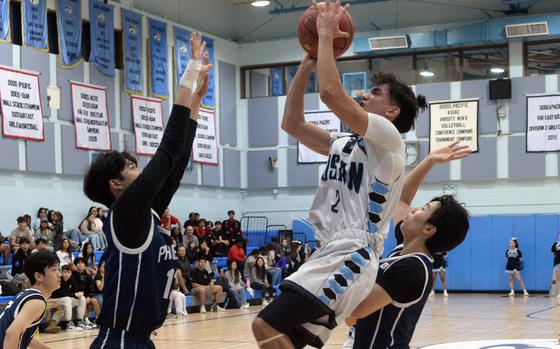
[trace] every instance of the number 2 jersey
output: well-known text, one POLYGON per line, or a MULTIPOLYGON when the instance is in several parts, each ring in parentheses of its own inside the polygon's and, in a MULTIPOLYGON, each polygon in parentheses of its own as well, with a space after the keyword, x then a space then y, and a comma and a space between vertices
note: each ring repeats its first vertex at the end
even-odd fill
POLYGON ((345 134, 332 134, 331 145, 327 165, 321 177, 318 189, 310 211, 309 220, 316 228, 316 239, 325 244, 334 239, 347 238, 358 238, 374 245, 375 235, 386 239, 393 212, 400 198, 403 184, 405 167, 405 154, 404 143, 396 127, 387 118, 372 113, 368 115, 368 126, 364 136, 345 134))

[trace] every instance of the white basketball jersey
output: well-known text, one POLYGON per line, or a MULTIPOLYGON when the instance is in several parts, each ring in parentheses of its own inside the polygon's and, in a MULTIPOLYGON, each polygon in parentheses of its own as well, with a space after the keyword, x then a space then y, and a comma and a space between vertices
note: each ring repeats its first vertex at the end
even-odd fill
POLYGON ((309 219, 316 229, 316 238, 324 244, 332 240, 347 237, 363 239, 373 245, 378 233, 383 239, 387 238, 391 218, 401 195, 405 168, 405 154, 404 143, 396 127, 387 119, 379 115, 369 114, 368 128, 364 136, 345 134, 332 134, 328 161, 311 208, 309 219))

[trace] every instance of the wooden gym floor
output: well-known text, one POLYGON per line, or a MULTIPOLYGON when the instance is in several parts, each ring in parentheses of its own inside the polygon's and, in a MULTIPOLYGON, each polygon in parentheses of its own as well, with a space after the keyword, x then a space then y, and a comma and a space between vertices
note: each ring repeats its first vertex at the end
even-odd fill
MULTIPOLYGON (((465 340, 492 339, 557 338, 560 331, 560 298, 537 295, 526 298, 518 295, 514 298, 495 294, 470 295, 466 294, 452 294, 445 300, 439 293, 435 298, 429 299, 417 327, 412 343, 412 348, 433 344, 465 340)), ((190 314, 185 318, 167 320, 164 326, 157 331, 157 336, 152 337, 157 348, 165 349, 178 347, 204 349, 253 349, 257 347, 250 330, 251 322, 258 313, 260 306, 253 306, 248 310, 228 310, 222 313, 190 314)), ((40 334, 40 340, 52 348, 63 349, 87 349, 97 334, 97 329, 78 332, 62 332, 56 335, 40 334)), ((331 349, 340 348, 345 339, 345 326, 339 326, 333 333, 325 348, 331 349)))

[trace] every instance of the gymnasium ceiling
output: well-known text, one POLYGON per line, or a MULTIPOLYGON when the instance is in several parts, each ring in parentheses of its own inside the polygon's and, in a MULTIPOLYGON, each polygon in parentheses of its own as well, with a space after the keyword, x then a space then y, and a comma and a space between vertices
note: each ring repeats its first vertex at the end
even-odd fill
MULTIPOLYGON (((222 38, 242 43, 274 40, 295 37, 296 24, 303 11, 292 8, 303 8, 309 4, 311 0, 271 0, 270 6, 258 8, 251 6, 247 0, 131 0, 134 7, 222 38), (270 13, 274 10, 282 10, 276 13, 270 13)), ((439 24, 476 21, 512 16, 560 13, 560 0, 348 0, 351 4, 350 12, 353 17, 357 32, 373 32, 377 30, 392 29, 439 24), (519 4, 513 4, 513 10, 509 4, 515 2, 519 4)))

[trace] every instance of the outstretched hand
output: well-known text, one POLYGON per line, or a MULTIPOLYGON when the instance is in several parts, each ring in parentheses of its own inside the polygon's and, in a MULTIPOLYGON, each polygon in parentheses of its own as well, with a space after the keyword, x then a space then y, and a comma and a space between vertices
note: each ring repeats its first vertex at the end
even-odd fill
POLYGON ((195 92, 196 96, 202 99, 206 95, 208 91, 209 83, 209 78, 208 71, 212 68, 212 64, 209 64, 209 56, 207 52, 204 52, 202 61, 203 64, 197 81, 197 88, 195 92))
POLYGON ((319 6, 316 0, 312 0, 312 7, 317 13, 317 17, 316 21, 317 31, 318 35, 327 34, 331 34, 335 38, 345 38, 350 36, 349 33, 341 31, 339 27, 339 24, 342 17, 346 12, 350 4, 346 4, 344 7, 340 8, 340 0, 336 0, 334 4, 329 0, 326 1, 324 6, 319 6))
POLYGON ((436 163, 445 163, 451 161, 465 158, 470 155, 472 151, 469 147, 465 145, 461 146, 459 145, 459 141, 455 141, 447 146, 434 151, 430 152, 429 156, 432 161, 436 163))
POLYGON ((191 53, 191 57, 189 58, 196 60, 201 60, 206 50, 206 42, 202 42, 202 34, 199 32, 192 32, 190 36, 191 53))

